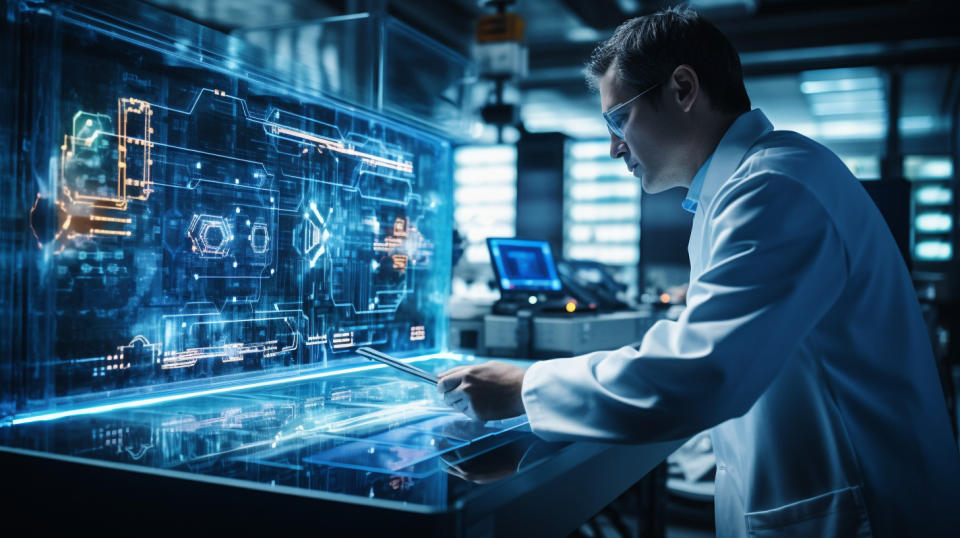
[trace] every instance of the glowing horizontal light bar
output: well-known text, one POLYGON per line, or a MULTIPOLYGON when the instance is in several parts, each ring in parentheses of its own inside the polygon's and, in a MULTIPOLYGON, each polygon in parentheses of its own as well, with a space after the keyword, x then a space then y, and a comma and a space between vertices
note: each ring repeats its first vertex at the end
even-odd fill
POLYGON ((610 143, 606 141, 592 141, 588 142, 575 142, 570 145, 570 153, 574 159, 581 160, 593 160, 601 158, 609 158, 610 148, 610 143))
POLYGON ((858 179, 865 180, 880 179, 880 161, 878 156, 874 155, 839 155, 842 161, 858 179))
POLYGON ((868 77, 846 78, 831 80, 811 80, 805 81, 800 84, 800 89, 803 94, 814 94, 832 92, 844 92, 875 89, 882 88, 882 82, 880 78, 875 76, 868 77))
POLYGON ((848 91, 842 92, 813 95, 809 97, 809 102, 813 104, 854 103, 877 103, 875 102, 885 103, 886 99, 884 91, 880 89, 873 89, 869 90, 848 91))
POLYGON ((622 225, 620 226, 599 226, 594 229, 595 240, 599 242, 635 242, 639 240, 639 225, 622 225))
POLYGON ((934 130, 938 125, 938 119, 933 116, 927 115, 921 116, 906 116, 899 119, 898 124, 901 130, 905 134, 916 135, 928 133, 934 130))
POLYGON ((469 242, 474 243, 483 243, 487 237, 513 237, 515 234, 515 226, 511 223, 491 223, 486 225, 470 227, 460 230, 466 237, 469 242))
POLYGON ((465 256, 468 262, 474 264, 489 263, 489 253, 487 247, 482 244, 478 245, 471 245, 465 249, 465 256))
POLYGON ((867 121, 841 121, 825 122, 821 123, 818 130, 820 137, 834 139, 844 138, 851 139, 874 139, 883 137, 886 132, 886 123, 882 120, 871 120, 867 121))
POLYGON ((567 233, 568 239, 577 242, 589 242, 593 236, 593 227, 586 225, 575 225, 570 227, 567 233))
POLYGON ((106 217, 104 216, 92 215, 88 218, 93 221, 113 222, 120 223, 131 223, 133 219, 127 218, 106 217))
POLYGON ((918 188, 915 193, 915 199, 918 204, 926 205, 951 204, 954 193, 948 188, 937 185, 932 185, 918 188))
POLYGON ((931 241, 923 241, 916 243, 914 250, 915 257, 920 260, 937 261, 946 261, 952 259, 952 246, 949 242, 943 241, 931 241))
POLYGON ((484 186, 460 187, 455 189, 455 200, 457 204, 467 205, 489 203, 508 203, 512 204, 516 198, 516 188, 512 185, 494 186, 484 186))
POLYGON ((625 181, 621 182, 605 182, 601 183, 585 182, 576 183, 572 185, 569 192, 572 199, 577 200, 594 200, 606 198, 625 198, 634 199, 639 197, 639 182, 635 181, 625 181))
POLYGON ((576 26, 565 31, 565 40, 580 43, 594 43, 601 39, 602 35, 596 30, 587 26, 576 26))
POLYGON ((852 100, 848 101, 843 101, 811 103, 811 112, 816 116, 841 115, 878 115, 884 112, 887 106, 884 101, 859 101, 852 100))
POLYGON ((454 154, 454 161, 456 165, 461 166, 486 165, 497 164, 513 164, 516 160, 516 147, 508 145, 497 145, 495 146, 468 146, 457 149, 454 154))
POLYGON ((931 212, 927 213, 921 213, 916 216, 915 221, 916 231, 928 233, 938 233, 949 232, 952 228, 953 223, 951 214, 946 213, 931 212))
POLYGON ((454 173, 454 179, 457 184, 477 184, 482 185, 512 183, 516 181, 517 173, 515 165, 488 165, 484 166, 459 167, 454 173))
MULTIPOLYGON (((285 384, 378 369, 387 368, 385 364, 369 364, 365 365, 334 370, 327 370, 314 373, 225 387, 221 387, 196 391, 115 403, 99 405, 17 418, 12 421, 13 425, 17 425, 43 421, 47 421, 74 416, 101 413, 122 409, 142 407, 166 402, 182 400, 196 397, 285 384)), ((465 360, 473 357, 455 353, 436 353, 400 360, 406 363, 417 362, 437 358, 444 358, 456 360, 465 360)))
POLYGON ((517 211, 513 205, 502 205, 477 206, 462 206, 455 209, 454 214, 456 222, 460 225, 473 225, 477 223, 485 223, 493 221, 504 222, 514 222, 517 211))
POLYGON ((573 220, 579 222, 602 221, 630 220, 639 218, 639 203, 613 203, 611 204, 572 204, 570 208, 570 215, 573 220))
POLYGON ((599 105, 596 108, 596 113, 588 116, 572 116, 565 114, 557 114, 556 105, 545 105, 541 107, 536 107, 531 104, 524 106, 521 112, 524 127, 530 132, 560 132, 572 137, 585 138, 601 138, 605 136, 609 136, 609 132, 602 118, 599 105))
POLYGON ((635 246, 619 246, 584 244, 571 244, 565 249, 566 257, 573 259, 589 260, 612 264, 631 264, 636 263, 639 259, 639 248, 635 246))
POLYGON ((904 158, 904 174, 907 179, 950 179, 953 175, 953 164, 949 156, 921 156, 913 155, 904 158))
MULTIPOLYGON (((305 132, 281 126, 277 126, 277 133, 289 135, 314 142, 328 150, 353 156, 361 157, 363 161, 373 165, 386 167, 409 173, 413 173, 413 167, 412 163, 402 161, 402 159, 390 159, 359 151, 351 148, 345 147, 342 142, 330 140, 305 132)), ((196 167, 200 168, 200 163, 198 162, 196 167)))
POLYGON ((640 232, 638 224, 606 225, 594 226, 579 224, 569 227, 568 236, 573 242, 586 243, 593 241, 605 243, 627 243, 639 241, 640 232))
POLYGON ((132 232, 128 231, 113 230, 105 229, 90 228, 90 232, 94 234, 103 235, 126 236, 130 236, 132 232))
POLYGON ((599 177, 612 176, 630 176, 625 164, 621 161, 611 159, 610 161, 590 162, 581 162, 573 164, 570 168, 570 176, 576 180, 594 180, 599 177))

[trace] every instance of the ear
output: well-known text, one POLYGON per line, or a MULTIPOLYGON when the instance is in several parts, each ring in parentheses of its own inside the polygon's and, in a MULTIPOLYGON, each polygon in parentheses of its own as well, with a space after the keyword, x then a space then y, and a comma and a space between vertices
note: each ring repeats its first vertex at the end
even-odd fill
POLYGON ((689 65, 683 64, 675 68, 669 80, 671 94, 675 103, 684 112, 689 112, 699 98, 700 90, 699 78, 696 72, 689 65))

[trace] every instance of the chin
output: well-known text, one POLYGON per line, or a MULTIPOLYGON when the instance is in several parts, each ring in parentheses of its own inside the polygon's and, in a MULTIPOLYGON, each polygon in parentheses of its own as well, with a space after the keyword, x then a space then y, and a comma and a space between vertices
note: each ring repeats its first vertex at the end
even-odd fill
POLYGON ((656 178, 652 177, 648 174, 644 174, 641 178, 641 184, 643 191, 649 194, 656 194, 667 190, 672 186, 668 182, 660 181, 656 178))

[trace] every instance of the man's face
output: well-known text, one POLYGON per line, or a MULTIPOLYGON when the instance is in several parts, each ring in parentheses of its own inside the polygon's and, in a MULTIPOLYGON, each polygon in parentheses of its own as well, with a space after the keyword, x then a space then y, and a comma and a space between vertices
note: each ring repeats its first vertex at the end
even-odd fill
MULTIPOLYGON (((650 105, 644 96, 623 108, 625 120, 622 125, 623 139, 611 133, 610 156, 615 159, 623 159, 629 171, 641 181, 643 189, 649 193, 657 193, 676 186, 689 185, 690 177, 674 165, 682 147, 682 138, 677 120, 668 99, 663 97, 667 90, 661 86, 652 90, 662 101, 657 108, 650 105)), ((616 67, 613 63, 598 83, 603 112, 638 95, 638 91, 621 82, 616 72, 616 67)))

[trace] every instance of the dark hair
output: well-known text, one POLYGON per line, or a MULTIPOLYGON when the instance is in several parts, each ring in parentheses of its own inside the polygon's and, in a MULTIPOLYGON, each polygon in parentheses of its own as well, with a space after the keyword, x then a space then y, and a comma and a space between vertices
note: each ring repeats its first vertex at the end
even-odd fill
MULTIPOLYGON (((750 101, 744 86, 741 64, 737 52, 724 34, 711 23, 691 9, 672 8, 657 13, 628 20, 619 26, 611 37, 596 48, 586 66, 587 83, 595 90, 599 81, 613 63, 617 67, 619 79, 640 91, 667 80, 677 66, 687 64, 697 73, 702 90, 709 95, 714 108, 726 113, 742 113, 750 110, 750 101)), ((655 103, 657 90, 643 97, 655 103)))

